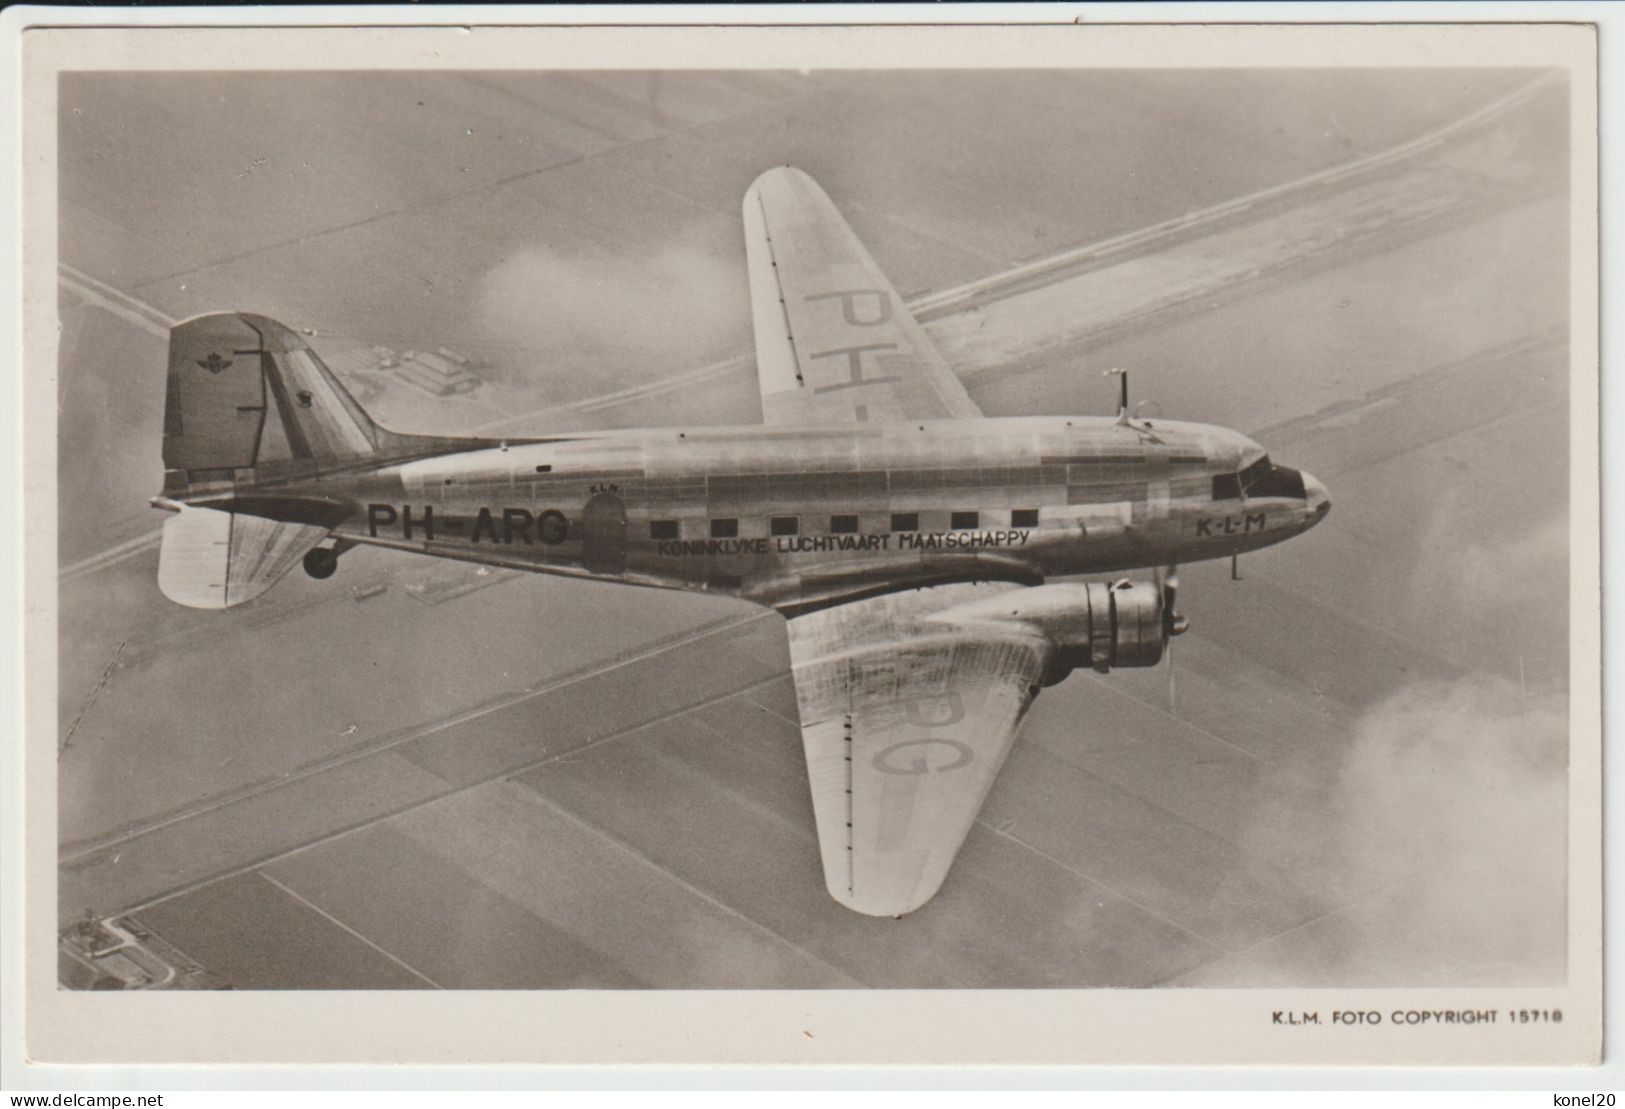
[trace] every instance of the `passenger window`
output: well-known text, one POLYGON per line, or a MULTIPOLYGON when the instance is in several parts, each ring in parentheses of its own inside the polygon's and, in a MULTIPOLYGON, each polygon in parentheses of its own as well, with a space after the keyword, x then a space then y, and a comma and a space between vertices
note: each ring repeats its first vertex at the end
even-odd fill
POLYGON ((735 538, 738 533, 738 521, 734 518, 720 518, 710 520, 710 534, 712 538, 735 538))
POLYGON ((1038 518, 1039 514, 1037 509, 1014 509, 1011 514, 1011 526, 1017 528, 1036 528, 1038 524, 1038 518))
POLYGON ((838 534, 849 534, 858 532, 858 517, 854 515, 836 515, 831 517, 830 532, 838 534))
POLYGON ((1240 478, 1235 474, 1215 474, 1212 480, 1212 499, 1217 500, 1239 499, 1241 495, 1240 478))
POLYGON ((772 517, 770 521, 770 534, 774 536, 790 536, 797 535, 799 531, 799 521, 797 517, 772 517))
POLYGON ((951 528, 957 530, 975 529, 979 527, 979 512, 972 511, 951 512, 951 528))
POLYGON ((918 513, 894 513, 891 517, 891 531, 896 532, 915 532, 919 530, 918 513))
POLYGON ((650 525, 650 536, 652 540, 676 540, 680 534, 677 520, 651 520, 650 525))

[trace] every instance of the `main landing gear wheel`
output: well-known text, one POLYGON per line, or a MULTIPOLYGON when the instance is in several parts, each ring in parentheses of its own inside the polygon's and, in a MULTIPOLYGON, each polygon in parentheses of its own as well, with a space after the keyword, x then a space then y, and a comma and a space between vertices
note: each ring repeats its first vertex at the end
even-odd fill
POLYGON ((338 554, 334 549, 317 547, 306 553, 303 560, 303 567, 306 573, 314 579, 323 580, 331 577, 337 569, 338 554))

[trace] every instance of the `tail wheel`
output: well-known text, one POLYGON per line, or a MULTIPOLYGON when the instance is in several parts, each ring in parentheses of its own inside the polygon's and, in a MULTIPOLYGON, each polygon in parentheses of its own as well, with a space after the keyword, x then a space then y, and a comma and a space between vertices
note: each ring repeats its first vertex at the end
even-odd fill
POLYGON ((329 578, 336 572, 338 559, 336 552, 329 548, 316 547, 306 553, 303 560, 303 567, 307 575, 315 579, 322 580, 329 578))

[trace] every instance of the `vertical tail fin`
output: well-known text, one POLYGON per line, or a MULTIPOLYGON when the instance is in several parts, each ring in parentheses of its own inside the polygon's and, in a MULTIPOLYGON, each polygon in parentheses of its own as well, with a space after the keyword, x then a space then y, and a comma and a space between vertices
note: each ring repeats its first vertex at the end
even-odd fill
POLYGON ((167 491, 234 479, 240 470, 284 463, 332 461, 376 453, 391 434, 376 425, 299 334, 272 319, 245 313, 219 313, 186 321, 171 329, 163 452, 167 491))

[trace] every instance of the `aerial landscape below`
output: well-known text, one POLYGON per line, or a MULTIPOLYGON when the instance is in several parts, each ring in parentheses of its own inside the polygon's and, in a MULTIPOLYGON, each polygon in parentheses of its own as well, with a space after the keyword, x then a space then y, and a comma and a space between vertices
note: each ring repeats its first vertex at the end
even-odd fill
MULTIPOLYGON (((1568 682, 1568 88, 1540 70, 1299 70, 908 72, 73 73, 60 81, 60 982, 74 988, 360 989, 1551 985, 1564 981, 1568 682), (786 632, 785 583, 712 570, 683 589, 648 589, 413 554, 404 501, 379 498, 339 560, 218 612, 172 604, 161 591, 159 490, 182 506, 163 454, 171 329, 209 338, 184 360, 202 382, 225 381, 239 319, 277 321, 282 351, 310 350, 374 421, 404 436, 446 436, 521 459, 534 486, 568 467, 547 441, 637 428, 706 433, 732 459, 781 450, 763 333, 751 310, 775 216, 828 203, 852 229, 944 364, 941 395, 998 424, 1059 436, 1064 417, 1118 417, 1118 368, 1133 378, 1129 414, 1192 464, 1222 427, 1237 471, 1268 451, 1259 479, 1293 506, 1289 543, 1255 550, 1249 514, 1206 516, 1179 555, 1177 647, 1154 667, 1049 674, 935 896, 846 907, 824 857, 792 663, 816 638, 786 632), (750 197, 761 199, 769 233, 753 241, 750 197)), ((925 567, 960 532, 987 549, 1039 543, 1053 510, 960 520, 924 493, 915 509, 840 525, 828 498, 808 502, 833 533, 925 567)), ((811 532, 726 530, 673 513, 630 521, 654 567, 704 552, 810 551, 811 532)), ((854 588, 796 580, 796 602, 867 604, 854 588)), ((546 525, 528 509, 480 500, 494 529, 546 525)), ((1151 603, 1165 632, 1176 614, 1160 568, 1151 603)), ((884 302, 831 294, 850 323, 884 302)), ((919 426, 921 439, 952 444, 946 420, 919 426)))

